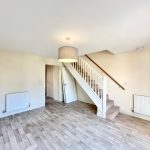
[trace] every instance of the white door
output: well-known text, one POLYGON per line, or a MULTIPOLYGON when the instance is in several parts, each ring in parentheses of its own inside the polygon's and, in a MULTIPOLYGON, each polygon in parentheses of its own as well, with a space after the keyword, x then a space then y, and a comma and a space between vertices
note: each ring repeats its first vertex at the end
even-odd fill
POLYGON ((62 67, 62 75, 63 89, 63 93, 64 101, 65 103, 69 103, 77 100, 77 96, 75 82, 74 78, 70 73, 65 67, 62 67))

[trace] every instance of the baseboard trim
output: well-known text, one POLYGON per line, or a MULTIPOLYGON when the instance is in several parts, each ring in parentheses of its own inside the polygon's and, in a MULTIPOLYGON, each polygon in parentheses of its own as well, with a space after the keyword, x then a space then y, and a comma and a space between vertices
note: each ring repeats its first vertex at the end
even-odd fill
POLYGON ((89 101, 82 99, 78 99, 78 101, 85 102, 83 103, 91 104, 95 105, 92 100, 87 100, 89 101))
POLYGON ((126 112, 121 110, 120 113, 121 113, 132 116, 138 118, 145 120, 150 121, 150 117, 148 116, 142 115, 137 113, 131 112, 126 112))
POLYGON ((0 118, 2 118, 14 115, 19 114, 25 112, 32 111, 32 110, 40 108, 45 107, 45 105, 40 105, 42 106, 29 107, 24 109, 13 111, 15 112, 7 112, 3 114, 0 115, 0 118))

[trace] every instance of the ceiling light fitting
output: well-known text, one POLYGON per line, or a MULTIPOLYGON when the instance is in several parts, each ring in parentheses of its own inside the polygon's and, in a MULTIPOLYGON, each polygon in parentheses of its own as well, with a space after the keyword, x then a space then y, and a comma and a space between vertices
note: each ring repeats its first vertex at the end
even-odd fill
POLYGON ((78 49, 74 47, 70 46, 63 46, 59 48, 58 51, 58 60, 61 62, 68 63, 77 62, 78 60, 78 49))

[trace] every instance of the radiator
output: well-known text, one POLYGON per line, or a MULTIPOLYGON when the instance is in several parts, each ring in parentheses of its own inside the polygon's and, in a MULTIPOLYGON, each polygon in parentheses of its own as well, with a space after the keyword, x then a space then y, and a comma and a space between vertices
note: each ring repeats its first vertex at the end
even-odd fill
POLYGON ((5 111, 3 112, 10 112, 19 110, 30 107, 29 94, 29 92, 25 91, 26 92, 22 92, 12 93, 6 94, 5 105, 5 111))
POLYGON ((133 102, 133 112, 148 116, 150 116, 150 96, 136 95, 134 95, 133 102))

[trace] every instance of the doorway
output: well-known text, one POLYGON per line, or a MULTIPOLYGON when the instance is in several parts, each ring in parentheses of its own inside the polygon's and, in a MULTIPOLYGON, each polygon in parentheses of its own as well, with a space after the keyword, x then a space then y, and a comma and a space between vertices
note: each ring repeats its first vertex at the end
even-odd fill
POLYGON ((70 73, 66 67, 62 66, 61 67, 57 66, 50 65, 46 65, 45 68, 45 91, 46 103, 51 99, 61 102, 68 103, 72 102, 77 100, 77 96, 76 83, 74 78, 70 73))
POLYGON ((46 102, 49 99, 53 99, 61 102, 62 100, 62 90, 61 75, 61 70, 59 66, 50 65, 46 65, 45 68, 45 92, 46 102))

